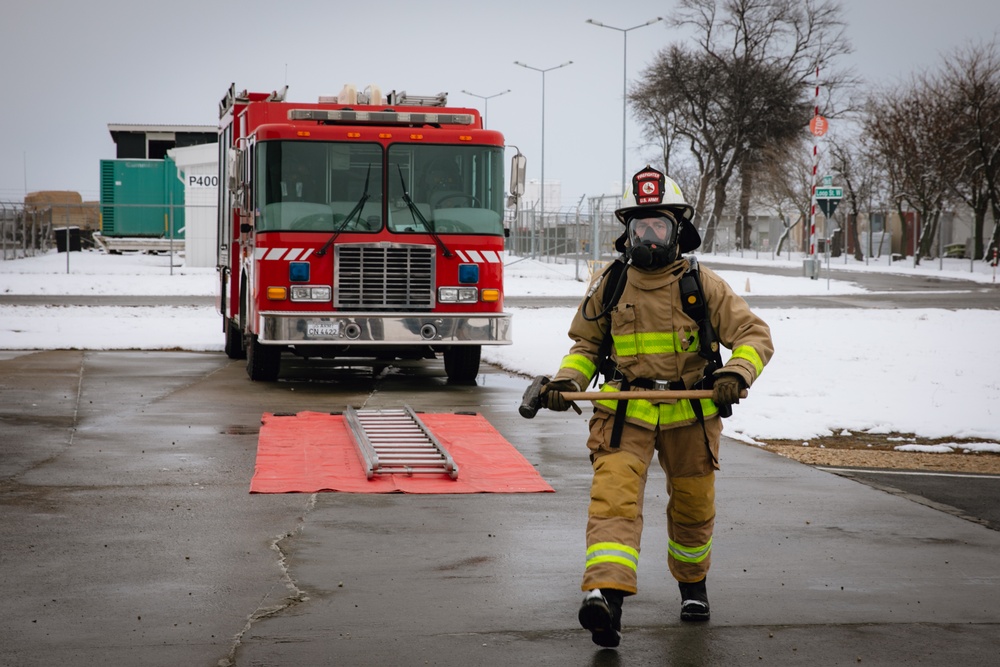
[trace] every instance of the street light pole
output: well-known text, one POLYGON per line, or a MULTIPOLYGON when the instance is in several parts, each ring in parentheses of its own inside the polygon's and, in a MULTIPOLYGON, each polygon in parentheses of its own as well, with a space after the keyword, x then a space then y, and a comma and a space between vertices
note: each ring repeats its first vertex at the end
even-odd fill
POLYGON ((511 92, 512 90, 508 89, 501 92, 487 96, 480 95, 466 90, 461 90, 462 93, 479 98, 484 100, 484 129, 488 129, 488 103, 489 99, 511 92))
MULTIPOLYGON (((550 71, 570 65, 574 61, 567 61, 559 65, 543 69, 534 67, 519 61, 514 61, 514 64, 529 69, 542 73, 542 109, 541 132, 541 195, 540 199, 541 211, 541 221, 544 229, 545 197, 545 187, 544 183, 545 161, 545 74, 550 71)), ((535 234, 532 234, 531 243, 531 247, 532 257, 535 253, 535 234)))
POLYGON ((627 28, 620 28, 608 25, 590 18, 586 22, 599 27, 607 28, 621 32, 624 38, 623 43, 623 111, 622 132, 623 136, 622 145, 622 173, 621 188, 623 192, 626 190, 626 149, 627 145, 626 140, 627 112, 627 36, 630 31, 651 25, 664 19, 661 17, 657 17, 642 24, 627 28))

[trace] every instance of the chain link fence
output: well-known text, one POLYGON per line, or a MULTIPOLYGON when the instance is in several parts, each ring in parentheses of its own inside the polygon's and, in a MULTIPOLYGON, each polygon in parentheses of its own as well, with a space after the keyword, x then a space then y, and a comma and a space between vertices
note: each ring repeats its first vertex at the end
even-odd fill
MULTIPOLYGON (((625 230, 613 212, 622 204, 619 195, 603 195, 588 198, 577 207, 568 207, 546 212, 543 217, 537 206, 518 209, 516 215, 509 211, 507 222, 511 232, 505 248, 512 255, 540 260, 550 263, 579 263, 587 275, 619 255, 614 243, 625 230)), ((735 227, 733 221, 725 221, 716 228, 712 251, 721 254, 738 254, 742 256, 773 257, 773 246, 770 239, 777 236, 766 220, 755 221, 749 245, 741 249, 735 239, 735 227)), ((699 229, 703 236, 706 230, 699 229)))
POLYGON ((0 201, 0 258, 7 260, 29 257, 44 253, 53 247, 54 241, 52 236, 53 222, 53 209, 49 207, 42 208, 26 207, 21 203, 0 201))
POLYGON ((12 260, 44 254, 56 248, 59 252, 96 248, 111 252, 131 251, 148 252, 179 252, 185 249, 185 219, 198 216, 200 236, 211 233, 212 239, 198 241, 211 246, 206 252, 215 257, 215 205, 195 204, 127 204, 99 205, 95 203, 54 203, 50 205, 38 205, 20 202, 0 201, 0 260, 12 260), (120 225, 121 231, 101 237, 102 215, 111 216, 111 221, 126 219, 129 226, 120 225))

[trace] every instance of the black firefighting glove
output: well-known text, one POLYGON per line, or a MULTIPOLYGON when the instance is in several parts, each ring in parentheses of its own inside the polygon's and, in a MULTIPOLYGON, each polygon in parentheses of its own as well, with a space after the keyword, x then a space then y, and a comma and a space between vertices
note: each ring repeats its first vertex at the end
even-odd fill
POLYGON ((578 414, 582 414, 582 410, 577 406, 575 402, 567 400, 561 395, 561 392, 572 392, 579 391, 578 387, 572 380, 558 380, 546 383, 541 390, 542 404, 549 409, 555 411, 565 411, 572 407, 578 414))
POLYGON ((730 405, 735 403, 739 403, 740 395, 744 383, 742 378, 738 375, 731 373, 724 373, 716 376, 713 385, 713 390, 712 401, 718 405, 730 405))

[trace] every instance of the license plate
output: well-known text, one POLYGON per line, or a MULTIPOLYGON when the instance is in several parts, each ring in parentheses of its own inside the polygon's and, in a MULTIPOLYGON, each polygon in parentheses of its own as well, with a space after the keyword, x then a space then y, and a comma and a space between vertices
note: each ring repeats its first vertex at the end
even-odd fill
POLYGON ((306 332, 308 337, 335 337, 339 335, 339 327, 338 323, 316 323, 312 324, 308 324, 306 332))

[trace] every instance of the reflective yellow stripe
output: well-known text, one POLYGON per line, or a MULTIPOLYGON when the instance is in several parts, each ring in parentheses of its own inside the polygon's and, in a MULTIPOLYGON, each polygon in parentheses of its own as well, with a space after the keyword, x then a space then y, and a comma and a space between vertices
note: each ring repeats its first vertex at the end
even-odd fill
POLYGON ((634 356, 642 354, 670 354, 680 352, 698 352, 697 337, 687 349, 682 348, 679 335, 675 332, 652 332, 621 335, 616 335, 612 337, 616 353, 621 356, 634 356))
POLYGON ((620 543, 603 542, 594 544, 587 549, 586 560, 586 568, 602 563, 612 563, 622 565, 637 572, 639 553, 636 549, 620 543))
MULTIPOLYGON (((679 400, 674 403, 664 403, 656 405, 644 399, 629 399, 626 408, 626 418, 639 420, 652 425, 666 425, 694 420, 696 416, 689 400, 685 399, 679 400)), ((708 417, 717 413, 719 408, 709 399, 700 399, 703 416, 708 417)), ((618 399, 612 400, 599 400, 594 402, 607 408, 613 412, 617 409, 618 399)), ((601 391, 618 391, 615 387, 606 384, 601 387, 601 391)))
POLYGON ((668 540, 669 544, 668 548, 670 556, 679 561, 690 563, 699 563, 705 560, 710 553, 712 546, 712 539, 710 538, 708 543, 704 545, 696 547, 686 547, 672 540, 668 540))
POLYGON ((749 346, 738 346, 733 350, 732 357, 743 359, 751 363, 754 367, 758 376, 762 373, 764 365, 755 349, 749 346))
POLYGON ((560 368, 566 368, 578 371, 589 379, 596 373, 596 365, 588 358, 582 355, 576 354, 565 355, 562 361, 560 368))

